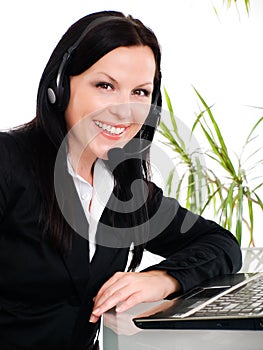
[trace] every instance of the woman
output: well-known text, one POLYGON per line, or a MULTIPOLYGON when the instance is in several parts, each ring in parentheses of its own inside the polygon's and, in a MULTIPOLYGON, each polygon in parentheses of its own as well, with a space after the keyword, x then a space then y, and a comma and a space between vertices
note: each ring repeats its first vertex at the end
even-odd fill
POLYGON ((187 212, 174 200, 163 196, 161 190, 150 181, 150 171, 148 162, 149 148, 158 122, 161 97, 160 49, 155 35, 139 21, 118 12, 109 11, 91 14, 74 23, 62 38, 53 52, 43 73, 38 90, 36 118, 26 125, 6 133, 1 133, 0 175, 0 345, 4 350, 23 349, 92 349, 98 329, 100 316, 112 307, 121 313, 139 302, 159 300, 186 291, 207 278, 224 273, 235 273, 241 266, 240 250, 234 236, 215 223, 187 212), (134 272, 141 260, 144 248, 165 258, 162 262, 141 272, 134 272), (133 254, 127 272, 125 270, 131 245, 133 254))

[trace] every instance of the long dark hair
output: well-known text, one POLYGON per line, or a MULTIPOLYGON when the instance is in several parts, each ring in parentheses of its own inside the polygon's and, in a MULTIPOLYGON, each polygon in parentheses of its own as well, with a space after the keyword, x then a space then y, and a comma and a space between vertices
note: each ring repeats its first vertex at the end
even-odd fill
MULTIPOLYGON (((142 24, 139 20, 115 11, 102 11, 85 16, 72 25, 60 40, 53 52, 45 68, 40 81, 37 98, 36 118, 30 123, 28 127, 39 130, 39 137, 35 160, 38 177, 43 199, 43 217, 46 223, 45 229, 55 247, 65 252, 70 250, 73 233, 63 216, 60 210, 56 199, 54 185, 54 166, 57 153, 60 146, 67 133, 64 112, 68 104, 70 92, 69 85, 69 77, 81 74, 111 50, 121 46, 135 46, 142 45, 149 46, 153 52, 156 64, 156 71, 154 81, 154 87, 152 99, 152 104, 161 107, 161 97, 160 88, 161 80, 160 63, 161 57, 159 44, 153 32, 142 24), (49 88, 53 88, 56 83, 57 76, 63 57, 69 48, 73 46, 89 25, 100 17, 107 17, 107 21, 98 24, 86 34, 72 54, 63 73, 63 96, 58 109, 55 104, 50 103, 47 92, 49 88)), ((131 166, 137 175, 148 183, 150 179, 148 162, 145 153, 141 160, 137 158, 131 166)), ((122 198, 128 198, 130 193, 126 192, 128 179, 122 174, 123 166, 113 170, 117 192, 121 193, 122 198)), ((144 246, 135 244, 132 260, 129 269, 134 270, 140 263, 144 246)), ((143 125, 138 137, 152 141, 155 130, 155 126, 143 125)), ((146 222, 148 216, 147 206, 143 206, 140 214, 146 222)), ((135 226, 138 217, 134 215, 135 226)))

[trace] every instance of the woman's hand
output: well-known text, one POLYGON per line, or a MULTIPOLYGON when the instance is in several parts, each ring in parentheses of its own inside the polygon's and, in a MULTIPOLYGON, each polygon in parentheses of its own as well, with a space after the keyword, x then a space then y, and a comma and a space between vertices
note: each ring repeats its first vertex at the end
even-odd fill
POLYGON ((92 314, 89 321, 95 323, 103 313, 116 306, 116 312, 123 312, 141 302, 154 302, 163 299, 173 292, 179 291, 181 287, 178 281, 167 273, 166 271, 156 270, 145 272, 117 272, 102 286, 94 300, 94 306, 92 314))

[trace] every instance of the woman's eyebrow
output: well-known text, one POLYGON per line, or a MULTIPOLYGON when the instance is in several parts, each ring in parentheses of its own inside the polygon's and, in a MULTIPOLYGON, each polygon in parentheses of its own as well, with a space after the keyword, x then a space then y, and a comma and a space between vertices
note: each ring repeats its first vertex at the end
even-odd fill
MULTIPOLYGON (((103 72, 97 72, 97 74, 102 74, 104 75, 113 82, 118 84, 118 81, 111 76, 107 73, 103 72)), ((149 85, 153 86, 153 82, 152 81, 143 83, 140 84, 135 86, 138 87, 142 87, 148 85, 149 85)))
POLYGON ((97 74, 102 74, 106 76, 107 78, 116 83, 118 83, 117 80, 112 77, 108 74, 104 72, 97 72, 97 74))
POLYGON ((142 87, 148 85, 149 85, 153 86, 153 82, 147 82, 137 85, 137 87, 142 87))

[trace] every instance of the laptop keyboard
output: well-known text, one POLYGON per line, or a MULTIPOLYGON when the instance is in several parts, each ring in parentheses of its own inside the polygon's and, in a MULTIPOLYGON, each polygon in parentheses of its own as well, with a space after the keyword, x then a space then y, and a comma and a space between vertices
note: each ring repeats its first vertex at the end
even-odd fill
POLYGON ((246 316, 257 315, 263 312, 263 275, 260 275, 258 278, 250 282, 244 286, 239 289, 228 294, 220 297, 200 310, 194 313, 193 316, 199 317, 230 316, 241 316, 248 315, 246 316))

